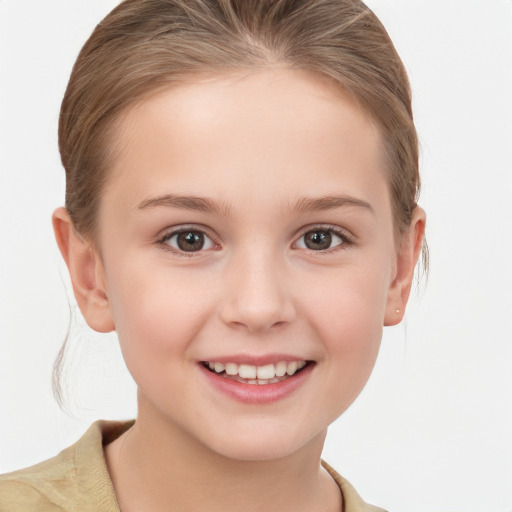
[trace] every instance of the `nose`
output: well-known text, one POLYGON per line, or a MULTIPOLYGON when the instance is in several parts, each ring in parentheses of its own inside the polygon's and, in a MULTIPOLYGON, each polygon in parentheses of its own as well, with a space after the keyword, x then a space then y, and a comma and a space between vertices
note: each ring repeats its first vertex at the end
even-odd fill
POLYGON ((286 271, 285 266, 279 263, 279 258, 265 251, 258 254, 253 250, 252 253, 235 258, 226 269, 225 290, 224 299, 222 303, 221 317, 224 323, 232 327, 246 330, 252 332, 262 332, 289 324, 295 316, 295 310, 291 291, 287 285, 286 271))

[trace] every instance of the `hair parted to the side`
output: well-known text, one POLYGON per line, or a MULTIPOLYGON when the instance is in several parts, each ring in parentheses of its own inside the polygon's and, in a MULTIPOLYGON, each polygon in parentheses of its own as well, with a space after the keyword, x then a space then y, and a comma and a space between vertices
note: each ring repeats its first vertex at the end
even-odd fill
MULTIPOLYGON (((270 66, 280 66, 309 71, 328 77, 340 85, 380 127, 386 151, 387 167, 395 226, 397 237, 408 228, 419 195, 418 144, 412 113, 410 86, 405 69, 385 29, 373 12, 361 0, 125 0, 100 22, 82 49, 74 66, 62 104, 59 125, 59 146, 66 175, 66 206, 76 230, 94 242, 101 191, 108 177, 109 166, 115 155, 113 137, 116 120, 133 104, 160 89, 198 75, 263 69, 270 66)), ((56 362, 55 373, 58 377, 61 359, 56 362)), ((423 254, 425 264, 427 254, 425 245, 423 254)))

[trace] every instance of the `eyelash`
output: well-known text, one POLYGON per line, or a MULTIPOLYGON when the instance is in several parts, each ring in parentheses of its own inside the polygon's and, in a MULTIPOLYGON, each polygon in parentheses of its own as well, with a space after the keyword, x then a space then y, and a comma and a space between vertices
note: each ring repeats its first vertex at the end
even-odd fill
POLYGON ((309 233, 316 232, 327 232, 341 239, 341 242, 335 246, 322 250, 316 250, 305 248, 309 253, 322 256, 323 255, 328 255, 338 251, 346 249, 354 244, 354 240, 352 236, 345 231, 336 226, 328 225, 313 225, 305 228, 295 244, 309 233))
MULTIPOLYGON (((339 238, 341 242, 334 246, 323 250, 315 250, 306 248, 301 248, 313 254, 320 255, 327 255, 337 251, 346 249, 354 244, 353 237, 343 230, 340 230, 337 226, 325 225, 316 225, 307 227, 303 230, 301 235, 297 239, 294 245, 306 235, 313 232, 327 232, 339 238)), ((172 247, 169 242, 173 237, 178 236, 183 233, 196 233, 204 235, 213 245, 216 245, 215 241, 205 232, 204 228, 200 228, 192 226, 186 226, 168 231, 155 242, 164 250, 171 252, 179 257, 196 257, 201 253, 209 249, 201 249, 197 251, 189 251, 189 252, 172 247)))
POLYGON ((179 257, 186 257, 184 258, 196 257, 205 250, 202 249, 197 251, 189 251, 189 252, 172 247, 169 242, 173 237, 178 236, 183 233, 196 233, 201 234, 214 245, 218 245, 214 241, 212 237, 207 234, 204 228, 192 226, 186 226, 174 229, 165 233, 157 240, 156 244, 164 250, 168 251, 179 257))

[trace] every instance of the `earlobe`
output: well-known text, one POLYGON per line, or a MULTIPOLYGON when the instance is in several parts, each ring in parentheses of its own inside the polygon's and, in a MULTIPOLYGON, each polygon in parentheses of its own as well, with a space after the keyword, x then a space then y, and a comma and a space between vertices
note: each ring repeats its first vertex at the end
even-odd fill
POLYGON ((396 266, 396 273, 393 281, 390 286, 386 308, 384 322, 384 326, 391 326, 399 324, 403 318, 410 293, 414 272, 421 250, 423 242, 426 220, 426 216, 424 210, 417 206, 414 211, 408 232, 404 233, 401 242, 397 255, 396 266))
POLYGON ((92 244, 77 233, 65 208, 61 207, 53 213, 52 222, 57 243, 70 275, 75 297, 83 316, 90 327, 99 332, 109 332, 115 330, 102 262, 92 244))

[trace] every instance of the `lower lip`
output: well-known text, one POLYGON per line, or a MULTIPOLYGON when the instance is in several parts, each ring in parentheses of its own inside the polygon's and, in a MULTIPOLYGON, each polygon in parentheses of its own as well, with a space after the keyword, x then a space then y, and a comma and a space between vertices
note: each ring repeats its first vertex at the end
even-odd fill
POLYGON ((213 387, 230 397, 240 402, 248 404, 261 404, 272 403, 283 399, 292 393, 298 388, 303 385, 310 375, 315 365, 311 363, 294 375, 280 382, 269 384, 245 384, 222 376, 214 373, 205 368, 202 364, 197 365, 213 387))

